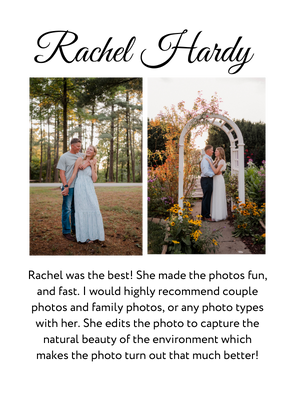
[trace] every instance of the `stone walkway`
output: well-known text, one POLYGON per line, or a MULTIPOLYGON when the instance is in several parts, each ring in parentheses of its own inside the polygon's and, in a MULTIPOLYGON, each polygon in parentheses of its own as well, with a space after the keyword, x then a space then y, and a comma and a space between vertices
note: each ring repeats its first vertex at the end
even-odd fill
MULTIPOLYGON (((218 240, 219 244, 219 250, 214 254, 251 254, 250 250, 247 248, 240 238, 233 237, 232 234, 233 227, 228 223, 230 222, 226 221, 212 222, 202 222, 209 226, 213 230, 221 229, 222 235, 218 240)), ((192 214, 194 217, 201 214, 201 200, 199 200, 194 204, 192 214)))
MULTIPOLYGON (((219 248, 214 254, 251 254, 250 250, 246 246, 239 237, 233 237, 232 234, 233 228, 226 219, 225 221, 213 222, 202 222, 202 224, 206 224, 211 230, 215 230, 220 229, 222 234, 223 235, 218 238, 219 248)), ((196 215, 201 215, 201 200, 197 200, 194 204, 193 208, 192 215, 195 219, 196 215)), ((148 218, 156 223, 166 224, 165 219, 152 218, 148 218)), ((164 251, 162 254, 165 254, 165 248, 164 251)))

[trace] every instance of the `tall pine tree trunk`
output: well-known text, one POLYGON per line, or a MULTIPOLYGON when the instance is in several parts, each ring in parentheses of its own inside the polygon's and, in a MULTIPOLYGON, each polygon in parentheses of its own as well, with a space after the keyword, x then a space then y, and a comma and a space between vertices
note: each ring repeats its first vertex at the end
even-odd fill
POLYGON ((78 126, 79 128, 78 137, 81 141, 82 144, 82 119, 80 115, 78 117, 78 126))
POLYGON ((134 135, 133 130, 130 129, 130 141, 131 157, 131 162, 132 170, 133 182, 135 182, 135 164, 134 147, 134 135))
POLYGON ((67 152, 67 106, 68 102, 67 93, 67 78, 63 78, 63 95, 62 99, 63 111, 63 153, 67 152))
POLYGON ((30 179, 31 181, 32 175, 31 169, 32 157, 32 150, 33 134, 33 126, 32 119, 31 117, 31 122, 30 137, 30 179))
POLYGON ((109 172, 109 181, 112 182, 113 182, 113 154, 114 136, 114 104, 112 104, 111 107, 111 134, 112 138, 110 140, 110 155, 109 172))
POLYGON ((40 184, 42 181, 42 177, 43 161, 43 137, 42 126, 42 122, 40 126, 41 128, 41 142, 40 140, 41 146, 40 162, 39 179, 40 184))
POLYGON ((59 113, 57 109, 56 116, 56 148, 54 166, 54 182, 58 182, 59 180, 58 171, 56 167, 58 162, 59 156, 59 113))
POLYGON ((119 151, 119 120, 118 118, 117 129, 117 134, 116 151, 116 181, 118 184, 118 167, 119 151))
POLYGON ((48 115, 47 123, 48 122, 47 126, 48 125, 47 146, 47 160, 46 177, 46 182, 50 183, 51 181, 51 155, 50 138, 50 118, 48 115))
POLYGON ((126 147, 127 165, 127 182, 130 182, 130 171, 129 152, 129 127, 130 123, 129 122, 130 118, 129 101, 129 93, 127 90, 126 95, 126 104, 127 102, 126 109, 126 147))
POLYGON ((145 129, 144 124, 141 133, 141 177, 140 181, 143 182, 145 181, 145 129))
POLYGON ((108 182, 108 178, 109 166, 109 155, 108 153, 107 160, 107 166, 105 176, 105 182, 108 182))
MULTIPOLYGON (((94 130, 94 124, 93 119, 92 117, 91 124, 91 139, 90 143, 91 145, 93 144, 94 130)), ((92 116, 94 116, 95 108, 94 104, 92 107, 92 116)))

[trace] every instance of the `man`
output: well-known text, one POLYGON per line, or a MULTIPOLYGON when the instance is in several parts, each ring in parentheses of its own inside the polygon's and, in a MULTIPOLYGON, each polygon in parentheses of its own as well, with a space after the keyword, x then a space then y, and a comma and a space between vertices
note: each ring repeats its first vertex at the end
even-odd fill
MULTIPOLYGON (((81 140, 77 138, 73 138, 70 143, 70 151, 66 152, 61 156, 57 165, 57 169, 59 169, 60 177, 63 186, 62 187, 63 202, 62 207, 62 231, 63 235, 66 239, 71 241, 75 241, 74 234, 75 236, 75 220, 74 197, 74 192, 75 178, 69 188, 67 183, 71 177, 73 172, 75 163, 78 158, 84 156, 84 154, 80 152, 81 148, 81 140)), ((82 169, 86 168, 89 164, 89 163, 79 167, 82 169)))
POLYGON ((213 153, 213 148, 211 145, 207 145, 204 150, 205 154, 203 157, 201 164, 201 186, 203 191, 202 208, 201 213, 204 220, 208 221, 212 221, 210 214, 211 198, 213 190, 213 176, 215 175, 209 163, 206 159, 210 159, 213 163, 211 157, 213 153))

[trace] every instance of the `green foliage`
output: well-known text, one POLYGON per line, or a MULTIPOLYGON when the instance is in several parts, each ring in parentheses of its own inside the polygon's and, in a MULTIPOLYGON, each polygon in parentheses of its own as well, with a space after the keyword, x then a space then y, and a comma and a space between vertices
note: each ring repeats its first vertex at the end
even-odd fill
POLYGON ((231 199, 235 200, 238 196, 238 175, 235 174, 231 175, 230 171, 226 171, 224 175, 225 182, 226 188, 226 193, 227 201, 230 201, 231 199))
MULTIPOLYGON (((263 160, 265 160, 265 124, 261 122, 257 123, 253 123, 249 121, 243 120, 234 120, 234 121, 240 129, 243 136, 245 147, 244 156, 244 160, 245 166, 250 159, 257 165, 261 165, 263 160)), ((221 129, 215 126, 211 126, 208 131, 209 135, 206 143, 211 145, 215 148, 218 147, 223 147, 225 150, 226 160, 230 162, 230 149, 229 140, 225 132, 221 129)))
MULTIPOLYGON (((39 182, 40 166, 40 160, 38 157, 34 156, 33 156, 30 164, 31 172, 30 180, 39 182)), ((45 182, 46 176, 47 162, 43 162, 42 167, 42 182, 45 182)), ((55 181, 54 180, 54 171, 53 167, 54 165, 54 161, 52 158, 51 161, 51 182, 55 181)))
POLYGON ((264 161, 262 166, 259 168, 253 163, 249 162, 247 168, 245 168, 245 193, 246 199, 256 203, 260 207, 265 201, 265 169, 266 165, 264 161))
POLYGON ((233 208, 234 226, 235 228, 233 232, 233 236, 238 237, 251 236, 255 237, 259 230, 261 226, 259 221, 264 220, 265 216, 265 203, 260 208, 255 202, 246 201, 246 203, 242 203, 238 200, 236 205, 233 208))
POLYGON ((166 130, 163 124, 155 124, 154 122, 152 125, 148 119, 148 150, 149 154, 148 163, 148 167, 155 167, 164 163, 167 155, 163 154, 166 148, 166 130))
POLYGON ((166 234, 165 226, 159 223, 155 223, 151 221, 148 221, 148 249, 149 253, 154 254, 161 254, 164 243, 165 234, 166 234))
POLYGON ((218 237, 222 234, 217 230, 211 232, 210 228, 205 223, 203 226, 200 215, 194 220, 191 215, 192 210, 190 202, 184 201, 184 208, 181 209, 178 204, 174 204, 170 209, 170 217, 167 218, 169 229, 168 234, 165 240, 168 244, 168 253, 173 254, 204 254, 210 252, 216 253, 215 252, 219 245, 217 241, 218 237))
POLYGON ((162 186, 160 181, 151 169, 148 174, 148 216, 151 217, 157 216, 158 217, 165 217, 169 214, 168 209, 173 203, 173 199, 165 194, 166 192, 164 187, 162 186))
MULTIPOLYGON (((259 169, 253 162, 248 162, 247 166, 244 171, 245 171, 245 196, 246 200, 256 203, 260 208, 265 202, 265 182, 266 164, 264 160, 262 165, 259 169)), ((225 173, 224 176, 226 187, 226 193, 228 201, 232 199, 234 203, 237 203, 236 199, 238 199, 238 175, 231 175, 229 168, 225 173)))

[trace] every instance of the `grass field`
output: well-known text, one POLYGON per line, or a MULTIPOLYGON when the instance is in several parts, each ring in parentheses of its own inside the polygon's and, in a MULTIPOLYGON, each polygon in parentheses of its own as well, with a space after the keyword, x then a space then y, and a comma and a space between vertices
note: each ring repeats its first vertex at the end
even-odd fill
POLYGON ((91 244, 83 244, 75 242, 71 242, 64 238, 62 234, 61 218, 62 198, 60 188, 46 188, 39 187, 37 188, 30 188, 30 255, 142 255, 142 189, 139 187, 101 187, 95 188, 104 222, 105 236, 105 248, 98 242, 91 244))

